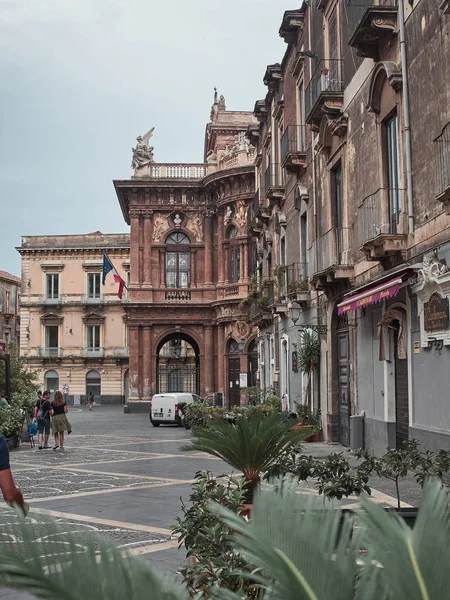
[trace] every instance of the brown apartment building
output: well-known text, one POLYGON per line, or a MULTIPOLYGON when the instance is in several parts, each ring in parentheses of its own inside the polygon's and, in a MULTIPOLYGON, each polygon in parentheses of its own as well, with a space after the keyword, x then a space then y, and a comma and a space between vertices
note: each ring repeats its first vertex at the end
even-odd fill
POLYGON ((276 388, 292 410, 296 402, 305 402, 305 377, 298 371, 297 354, 302 342, 302 330, 314 329, 320 338, 320 364, 313 381, 313 407, 320 410, 325 438, 349 445, 351 430, 356 433, 356 423, 363 424, 365 446, 378 452, 400 445, 409 437, 416 437, 427 447, 450 447, 450 414, 447 391, 450 362, 450 329, 449 325, 450 263, 450 63, 450 5, 448 0, 311 0, 284 14, 279 32, 288 46, 282 60, 268 66, 263 79, 268 89, 266 97, 256 103, 254 113, 261 125, 252 140, 256 145, 256 193, 248 229, 257 243, 258 275, 266 301, 254 306, 253 323, 258 326, 261 386, 276 388))

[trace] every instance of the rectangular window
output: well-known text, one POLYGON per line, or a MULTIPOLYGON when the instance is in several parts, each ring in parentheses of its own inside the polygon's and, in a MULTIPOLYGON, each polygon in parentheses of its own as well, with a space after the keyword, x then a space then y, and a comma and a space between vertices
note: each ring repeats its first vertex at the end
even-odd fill
POLYGON ((96 350, 100 349, 100 325, 87 325, 87 346, 88 350, 96 350))
POLYGON ((298 138, 297 142, 299 151, 303 151, 305 148, 305 100, 304 85, 303 80, 299 86, 298 90, 299 110, 299 119, 298 138))
POLYGON ((7 314, 11 313, 10 312, 10 291, 6 290, 8 291, 5 291, 5 308, 4 312, 7 314))
POLYGON ((391 233, 397 233, 399 218, 402 209, 401 202, 400 165, 399 140, 398 131, 398 116, 396 113, 385 122, 386 142, 386 162, 389 206, 390 224, 391 233))
POLYGON ((99 299, 101 294, 100 292, 101 288, 101 273, 88 273, 88 297, 91 299, 99 299))
POLYGON ((48 273, 46 276, 46 287, 47 285, 46 293, 47 299, 59 299, 59 274, 55 273, 48 273))
POLYGON ((341 264, 344 250, 344 218, 343 195, 342 168, 340 163, 332 172, 332 188, 334 211, 334 224, 336 228, 336 240, 338 264, 341 264))
POLYGON ((45 326, 45 345, 46 349, 51 350, 57 350, 59 343, 59 331, 57 325, 45 326))

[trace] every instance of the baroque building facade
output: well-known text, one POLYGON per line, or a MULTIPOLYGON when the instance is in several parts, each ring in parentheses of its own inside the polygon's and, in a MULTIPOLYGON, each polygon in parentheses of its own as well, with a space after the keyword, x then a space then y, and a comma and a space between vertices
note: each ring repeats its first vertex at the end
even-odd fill
POLYGON ((134 176, 130 179, 114 181, 115 187, 124 218, 131 228, 129 301, 125 308, 129 327, 130 367, 130 394, 127 407, 131 411, 147 410, 152 394, 167 391, 180 391, 196 393, 204 397, 220 391, 229 406, 238 404, 246 398, 243 389, 256 384, 257 366, 255 332, 249 323, 241 301, 247 297, 253 257, 248 229, 248 212, 254 196, 254 165, 255 151, 246 134, 258 126, 251 112, 226 111, 224 96, 218 97, 216 91, 209 122, 206 126, 203 163, 189 164, 155 163, 149 142, 153 130, 138 138, 133 157, 134 176))
POLYGON ((124 403, 128 395, 128 338, 127 321, 124 307, 128 301, 126 293, 120 300, 117 295, 117 286, 110 276, 102 286, 103 252, 109 256, 119 274, 126 282, 129 278, 130 258, 130 239, 128 234, 104 234, 97 232, 85 235, 35 236, 22 237, 21 246, 17 249, 22 258, 22 291, 20 299, 21 330, 20 343, 20 352, 29 366, 37 371, 41 388, 50 390, 52 394, 57 390, 62 391, 67 401, 74 404, 86 403, 88 394, 92 392, 95 402, 103 404, 124 403))
POLYGON ((20 324, 19 311, 19 299, 21 280, 13 274, 0 270, 0 342, 5 345, 11 342, 17 344, 19 343, 20 324))
POLYGON ((349 445, 351 433, 362 421, 365 447, 381 453, 388 447, 400 447, 407 438, 416 437, 427 447, 450 447, 450 416, 446 392, 450 356, 449 307, 450 148, 449 65, 443 58, 449 54, 450 6, 441 0, 418 0, 408 1, 312 0, 283 15, 280 34, 288 46, 281 62, 268 65, 263 79, 268 89, 266 97, 254 105, 260 129, 250 138, 256 146, 256 193, 248 228, 257 245, 260 298, 253 310, 253 322, 257 327, 262 387, 274 387, 285 399, 286 408, 295 409, 295 402, 305 403, 305 377, 299 373, 297 359, 304 331, 315 330, 320 342, 320 361, 313 379, 313 410, 320 410, 324 439, 349 445))

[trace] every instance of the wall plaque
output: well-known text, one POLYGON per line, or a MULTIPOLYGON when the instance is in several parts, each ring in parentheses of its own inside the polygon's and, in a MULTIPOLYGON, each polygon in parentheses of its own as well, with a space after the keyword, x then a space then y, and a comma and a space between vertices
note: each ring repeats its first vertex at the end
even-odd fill
POLYGON ((449 305, 447 296, 443 298, 435 292, 430 298, 428 302, 424 303, 424 329, 428 332, 449 330, 449 305))

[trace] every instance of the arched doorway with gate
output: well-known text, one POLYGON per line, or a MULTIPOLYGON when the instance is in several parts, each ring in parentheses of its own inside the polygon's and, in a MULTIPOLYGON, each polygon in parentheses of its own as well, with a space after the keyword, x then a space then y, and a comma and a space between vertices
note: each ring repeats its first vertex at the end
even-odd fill
POLYGON ((200 355, 199 348, 195 340, 187 334, 180 332, 174 332, 164 337, 157 346, 157 393, 180 392, 192 393, 200 395, 200 355))

